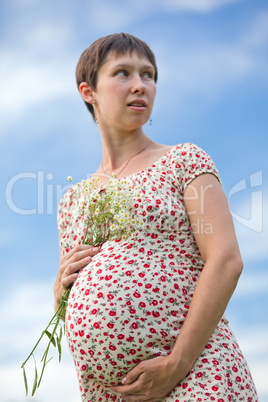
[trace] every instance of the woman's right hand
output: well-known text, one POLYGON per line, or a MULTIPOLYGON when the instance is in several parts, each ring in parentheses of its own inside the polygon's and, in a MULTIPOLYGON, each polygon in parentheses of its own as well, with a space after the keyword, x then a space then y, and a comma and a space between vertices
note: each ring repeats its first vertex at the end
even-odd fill
POLYGON ((55 308, 56 310, 61 300, 61 297, 69 286, 69 285, 73 283, 78 276, 78 272, 84 267, 90 263, 93 257, 100 251, 100 247, 93 247, 95 246, 81 244, 76 246, 66 254, 60 257, 60 263, 58 272, 56 280, 54 286, 55 308))

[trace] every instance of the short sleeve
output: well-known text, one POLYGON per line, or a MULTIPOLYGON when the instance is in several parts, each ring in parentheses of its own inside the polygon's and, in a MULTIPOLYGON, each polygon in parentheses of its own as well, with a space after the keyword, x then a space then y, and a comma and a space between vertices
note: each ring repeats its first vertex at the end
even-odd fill
POLYGON ((221 181, 218 170, 217 170, 213 161, 209 155, 202 149, 196 145, 190 143, 186 143, 180 145, 176 147, 175 152, 173 163, 173 167, 174 173, 178 181, 179 191, 183 194, 188 186, 194 179, 202 174, 207 173, 212 173, 219 181, 221 185, 221 181))
POLYGON ((70 216, 70 212, 73 202, 73 189, 69 188, 63 195, 61 199, 58 207, 57 220, 57 226, 60 231, 64 232, 66 229, 69 223, 70 216))

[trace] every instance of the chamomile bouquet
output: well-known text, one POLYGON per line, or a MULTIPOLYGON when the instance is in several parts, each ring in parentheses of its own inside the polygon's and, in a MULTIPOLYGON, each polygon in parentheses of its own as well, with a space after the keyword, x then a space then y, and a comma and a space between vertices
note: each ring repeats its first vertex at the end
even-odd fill
MULTIPOLYGON (((82 243, 94 246, 100 246, 108 240, 124 239, 139 227, 143 226, 143 219, 136 214, 134 206, 135 200, 140 198, 140 188, 133 185, 132 183, 128 184, 126 180, 117 180, 113 175, 106 187, 101 184, 99 177, 93 177, 88 180, 84 180, 73 187, 77 207, 83 227, 82 243)), ((44 372, 46 366, 51 359, 49 355, 50 346, 53 345, 57 349, 59 361, 61 361, 62 350, 61 343, 65 328, 62 322, 65 318, 66 309, 71 288, 70 286, 65 292, 62 297, 57 310, 41 334, 38 340, 30 353, 22 365, 26 395, 28 394, 28 384, 25 367, 28 360, 32 357, 34 361, 35 370, 34 379, 32 390, 32 396, 40 385, 44 372), (48 343, 41 359, 42 368, 39 376, 34 353, 43 337, 48 337, 48 343)), ((67 181, 71 182, 72 178, 69 176, 67 181)))

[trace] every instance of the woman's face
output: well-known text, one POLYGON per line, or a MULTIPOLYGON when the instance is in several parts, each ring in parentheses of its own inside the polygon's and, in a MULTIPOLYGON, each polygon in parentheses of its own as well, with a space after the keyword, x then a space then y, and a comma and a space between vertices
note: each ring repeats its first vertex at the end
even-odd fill
POLYGON ((107 60, 100 68, 98 74, 97 88, 93 92, 95 111, 97 119, 100 125, 112 128, 123 130, 127 129, 131 130, 139 128, 149 120, 152 111, 156 90, 156 85, 154 79, 155 70, 153 66, 146 57, 140 57, 134 50, 133 52, 118 56, 113 53, 109 55, 107 60))

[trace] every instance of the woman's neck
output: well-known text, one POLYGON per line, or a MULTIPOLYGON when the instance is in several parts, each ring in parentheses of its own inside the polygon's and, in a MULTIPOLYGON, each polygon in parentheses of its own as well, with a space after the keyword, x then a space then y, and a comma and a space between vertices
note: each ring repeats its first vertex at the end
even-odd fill
POLYGON ((149 144, 150 140, 144 133, 141 129, 126 133, 115 133, 112 135, 106 135, 102 134, 103 157, 102 162, 102 169, 106 172, 112 172, 118 170, 123 164, 127 162, 127 160, 140 151, 148 144, 149 144))

